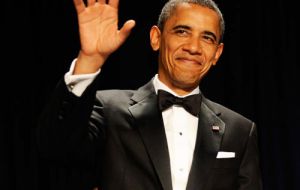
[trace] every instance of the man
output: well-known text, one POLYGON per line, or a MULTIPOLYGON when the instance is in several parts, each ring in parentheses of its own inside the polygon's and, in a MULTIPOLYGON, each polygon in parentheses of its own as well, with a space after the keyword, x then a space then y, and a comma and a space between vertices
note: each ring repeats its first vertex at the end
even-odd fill
POLYGON ((97 76, 109 55, 115 51, 125 40, 136 23, 132 20, 128 20, 118 31, 118 0, 111 0, 107 3, 103 0, 88 0, 87 5, 81 0, 74 0, 78 16, 81 45, 81 49, 77 58, 73 62, 70 70, 55 91, 54 96, 42 115, 38 132, 38 141, 41 153, 50 157, 72 163, 78 163, 91 168, 97 167, 99 174, 99 188, 106 190, 156 190, 160 189, 175 190, 261 190, 261 184, 258 155, 256 127, 254 123, 237 113, 207 99, 199 90, 200 81, 207 73, 211 67, 216 64, 223 50, 222 38, 224 31, 224 21, 221 13, 216 4, 210 0, 171 0, 163 7, 157 26, 153 26, 150 31, 150 42, 154 51, 159 51, 158 68, 158 74, 147 84, 136 90, 116 90, 96 91, 97 76), (185 105, 185 101, 193 104, 185 105))

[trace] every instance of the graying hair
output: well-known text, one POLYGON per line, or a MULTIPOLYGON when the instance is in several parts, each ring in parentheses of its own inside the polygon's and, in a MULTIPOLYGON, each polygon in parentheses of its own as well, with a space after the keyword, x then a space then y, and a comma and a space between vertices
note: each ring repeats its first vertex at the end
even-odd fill
POLYGON ((171 16, 173 12, 179 4, 184 3, 189 3, 196 4, 201 6, 206 7, 214 11, 218 14, 219 18, 220 34, 220 38, 219 42, 221 42, 223 40, 223 36, 225 31, 225 22, 222 13, 219 8, 217 4, 212 0, 169 0, 164 6, 162 9, 158 19, 157 25, 161 31, 162 30, 163 30, 166 20, 171 16))

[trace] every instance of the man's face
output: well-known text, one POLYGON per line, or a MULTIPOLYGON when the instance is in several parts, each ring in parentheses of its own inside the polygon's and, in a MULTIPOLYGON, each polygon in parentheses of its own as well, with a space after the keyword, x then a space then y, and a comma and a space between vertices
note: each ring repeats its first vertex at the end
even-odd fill
POLYGON ((218 44, 220 37, 219 16, 212 10, 198 5, 185 3, 179 5, 173 13, 165 23, 162 33, 156 26, 152 27, 150 34, 152 48, 155 50, 159 50, 159 68, 158 75, 160 80, 170 88, 179 94, 183 95, 189 92, 198 86, 200 81, 208 71, 212 65, 215 65, 223 49, 223 44, 218 44))

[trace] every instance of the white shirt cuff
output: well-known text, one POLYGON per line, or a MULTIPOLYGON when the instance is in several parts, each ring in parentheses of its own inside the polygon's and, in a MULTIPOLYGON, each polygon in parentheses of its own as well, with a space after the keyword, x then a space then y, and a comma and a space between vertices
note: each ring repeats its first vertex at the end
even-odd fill
POLYGON ((100 72, 101 70, 100 68, 96 73, 86 74, 75 75, 71 74, 73 73, 77 58, 72 61, 72 63, 68 72, 64 75, 64 79, 67 86, 69 90, 70 91, 77 96, 80 97, 86 89, 93 81, 100 72))

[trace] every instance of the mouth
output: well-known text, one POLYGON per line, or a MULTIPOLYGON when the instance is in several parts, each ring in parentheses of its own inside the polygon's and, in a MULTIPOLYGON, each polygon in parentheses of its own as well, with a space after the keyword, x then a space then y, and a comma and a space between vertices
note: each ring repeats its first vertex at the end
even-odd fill
POLYGON ((202 65, 202 62, 197 59, 188 57, 178 57, 175 59, 181 63, 182 63, 190 65, 199 65, 197 66, 202 65))

